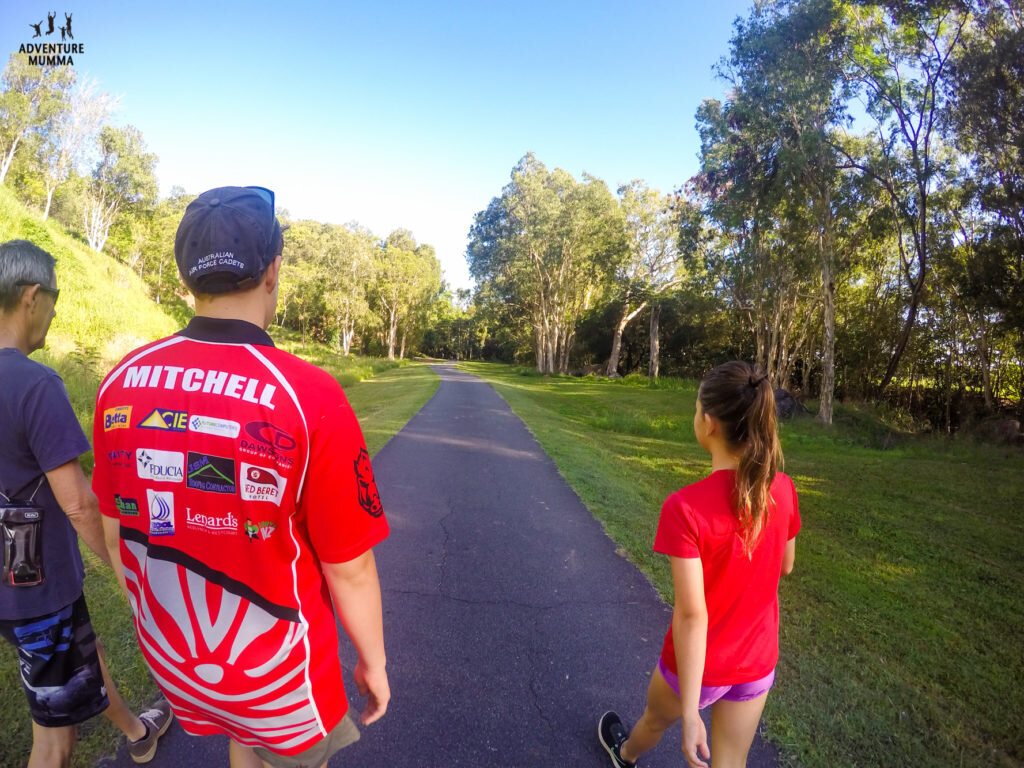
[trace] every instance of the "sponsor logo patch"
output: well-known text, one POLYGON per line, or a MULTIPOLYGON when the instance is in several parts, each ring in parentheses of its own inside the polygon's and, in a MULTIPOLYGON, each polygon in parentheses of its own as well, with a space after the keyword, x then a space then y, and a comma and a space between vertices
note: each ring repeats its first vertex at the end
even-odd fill
POLYGON ((147 498, 150 522, 150 536, 173 535, 175 532, 174 507, 174 492, 147 489, 147 498))
POLYGON ((261 540, 268 540, 276 528, 276 524, 270 521, 262 521, 255 523, 247 519, 245 525, 245 531, 250 541, 261 540))
POLYGON ((187 461, 187 487, 203 491, 217 493, 232 494, 236 493, 235 472, 235 463, 232 459, 189 451, 187 461))
POLYGON ((281 469, 290 469, 294 464, 294 458, 288 455, 297 447, 297 442, 292 436, 272 423, 264 421, 254 421, 246 424, 245 430, 246 434, 240 441, 240 451, 245 453, 274 461, 281 469))
POLYGON ((121 515, 137 517, 139 513, 138 501, 133 498, 125 497, 115 494, 114 499, 116 507, 121 515))
POLYGON ((243 462, 241 466, 241 498, 246 501, 265 501, 280 505, 287 480, 274 470, 269 468, 251 465, 243 462))
POLYGON ((231 438, 237 437, 240 432, 240 426, 239 422, 200 415, 192 415, 188 421, 188 428, 190 431, 219 436, 231 438))
POLYGON ((132 406, 118 406, 116 407, 104 410, 104 431, 110 431, 116 429, 129 428, 132 406))
POLYGON ((126 467, 131 466, 133 452, 131 451, 120 449, 107 451, 106 456, 108 463, 114 466, 126 467))
POLYGON ((373 517, 380 517, 383 513, 383 509, 375 482, 369 457, 365 448, 361 448, 354 465, 358 492, 358 500, 363 509, 373 517))
POLYGON ((137 425, 138 428, 180 432, 186 431, 188 419, 187 412, 156 408, 137 425))
POLYGON ((166 482, 181 482, 184 478, 184 454, 179 452, 164 451, 146 448, 137 450, 136 455, 137 474, 139 478, 166 482))
POLYGON ((189 528, 196 529, 206 532, 218 534, 232 534, 237 532, 239 527, 239 521, 229 512, 222 516, 216 516, 193 512, 191 508, 186 508, 186 522, 189 528))

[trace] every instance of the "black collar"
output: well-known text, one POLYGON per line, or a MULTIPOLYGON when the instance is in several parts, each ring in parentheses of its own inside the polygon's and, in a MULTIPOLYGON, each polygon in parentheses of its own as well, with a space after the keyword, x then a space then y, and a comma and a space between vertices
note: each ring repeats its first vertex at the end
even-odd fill
POLYGON ((238 344, 249 344, 274 347, 274 343, 270 336, 262 329, 247 321, 236 319, 225 319, 202 316, 194 316, 185 328, 181 330, 176 334, 189 338, 201 341, 238 344))

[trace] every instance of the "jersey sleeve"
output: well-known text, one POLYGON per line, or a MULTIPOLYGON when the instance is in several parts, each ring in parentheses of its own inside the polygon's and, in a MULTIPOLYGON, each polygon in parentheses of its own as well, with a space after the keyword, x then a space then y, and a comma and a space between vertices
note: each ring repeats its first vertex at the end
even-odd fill
POLYGON ((662 507, 653 550, 660 553, 681 558, 695 558, 700 556, 698 545, 698 531, 692 516, 688 514, 688 507, 675 493, 667 498, 662 507))
POLYGON ((326 562, 344 562, 354 559, 388 536, 389 529, 380 500, 362 433, 356 418, 339 387, 339 400, 327 405, 316 428, 311 435, 309 469, 300 504, 311 544, 319 560, 326 562))
POLYGON ((26 435, 29 446, 42 472, 48 472, 90 451, 90 445, 79 424, 61 379, 55 373, 41 378, 36 385, 30 389, 22 404, 26 435))
POLYGON ((789 526, 788 539, 790 540, 796 537, 801 527, 801 520, 798 505, 798 499, 794 483, 790 477, 790 484, 792 496, 792 509, 789 526))

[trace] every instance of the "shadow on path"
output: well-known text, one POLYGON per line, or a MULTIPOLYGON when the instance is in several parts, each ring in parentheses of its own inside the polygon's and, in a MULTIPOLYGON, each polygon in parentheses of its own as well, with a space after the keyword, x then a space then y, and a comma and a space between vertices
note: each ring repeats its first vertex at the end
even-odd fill
MULTIPOLYGON (((520 768, 606 766, 609 760, 596 741, 596 718, 607 709, 617 709, 628 722, 639 715, 649 675, 656 664, 671 612, 637 568, 615 553, 617 549, 522 423, 489 384, 446 365, 437 365, 442 381, 432 400, 375 456, 374 467, 392 536, 375 549, 384 595, 386 643, 393 700, 385 719, 363 730, 361 740, 329 761, 332 767, 409 768, 448 766, 520 768)), ((151 766, 227 765, 226 739, 189 739, 178 730, 170 732, 151 766)), ((682 765, 677 731, 641 761, 644 768, 682 765)), ((749 765, 775 766, 771 747, 758 743, 749 765)), ((345 641, 342 653, 351 700, 356 694, 348 672, 356 657, 345 641)), ((115 766, 132 766, 122 749, 115 766)))

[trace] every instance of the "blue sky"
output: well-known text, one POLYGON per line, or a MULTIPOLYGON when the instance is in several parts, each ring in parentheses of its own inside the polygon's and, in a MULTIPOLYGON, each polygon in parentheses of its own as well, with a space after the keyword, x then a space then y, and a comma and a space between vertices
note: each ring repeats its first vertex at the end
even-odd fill
POLYGON ((157 171, 164 195, 176 184, 195 194, 213 186, 255 184, 271 187, 291 216, 341 224, 356 220, 382 237, 397 226, 410 229, 419 241, 434 244, 450 285, 470 286, 464 254, 471 219, 507 184, 512 166, 529 150, 550 168, 561 167, 578 177, 586 170, 614 187, 635 177, 666 193, 686 181, 697 169, 694 113, 702 98, 721 98, 727 85, 712 74, 712 65, 727 52, 733 19, 748 12, 749 0, 653 2, 374 3, 298 1, 289 3, 223 2, 68 3, 68 7, 21 0, 0 3, 0 49, 5 57, 33 36, 29 26, 56 9, 58 27, 72 12, 74 41, 86 47, 74 64, 80 75, 96 77, 103 90, 123 96, 112 123, 136 125, 160 160, 157 171))

